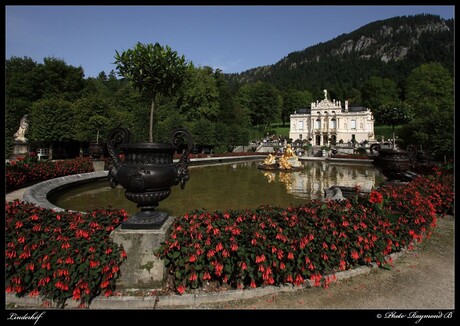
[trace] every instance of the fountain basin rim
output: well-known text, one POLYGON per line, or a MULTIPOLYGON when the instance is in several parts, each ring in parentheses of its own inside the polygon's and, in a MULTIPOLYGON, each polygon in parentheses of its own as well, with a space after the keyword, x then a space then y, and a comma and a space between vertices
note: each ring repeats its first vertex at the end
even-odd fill
MULTIPOLYGON (((47 180, 34 185, 25 191, 23 197, 23 201, 34 204, 40 207, 53 210, 58 212, 66 210, 53 204, 48 199, 51 195, 62 189, 85 183, 92 182, 99 179, 107 178, 108 171, 100 171, 96 172, 92 172, 70 175, 47 180)), ((67 211, 76 212, 78 211, 67 210, 67 211)), ((79 212, 83 214, 87 212, 79 212)))

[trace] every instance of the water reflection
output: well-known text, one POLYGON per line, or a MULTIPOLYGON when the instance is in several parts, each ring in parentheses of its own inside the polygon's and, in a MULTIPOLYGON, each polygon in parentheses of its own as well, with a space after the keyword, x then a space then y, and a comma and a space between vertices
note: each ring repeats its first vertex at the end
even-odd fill
MULTIPOLYGON (((172 192, 170 196, 159 204, 158 210, 165 211, 174 216, 178 216, 197 209, 204 209, 210 211, 243 208, 253 208, 263 205, 286 207, 290 205, 297 206, 302 204, 311 199, 318 199, 323 197, 323 189, 334 185, 351 186, 359 185, 365 190, 369 190, 374 186, 379 184, 383 179, 372 165, 358 165, 332 164, 324 162, 303 162, 304 170, 296 172, 280 172, 264 171, 257 168, 261 161, 249 161, 236 163, 190 167, 190 179, 183 190, 176 186, 172 188, 172 192)), ((119 186, 114 189, 110 188, 106 179, 104 180, 61 190, 50 198, 49 200, 58 206, 67 209, 86 211, 98 208, 122 208, 132 214, 138 211, 137 205, 129 201, 124 196, 124 189, 119 186)))
POLYGON ((380 184, 384 179, 377 169, 369 165, 349 165, 324 162, 304 162, 304 168, 302 171, 290 172, 283 172, 263 171, 263 174, 269 183, 276 182, 280 182, 284 184, 288 193, 292 194, 297 197, 312 199, 321 199, 324 194, 323 190, 333 186, 340 186, 351 187, 360 186, 363 191, 369 191, 374 187, 380 184))

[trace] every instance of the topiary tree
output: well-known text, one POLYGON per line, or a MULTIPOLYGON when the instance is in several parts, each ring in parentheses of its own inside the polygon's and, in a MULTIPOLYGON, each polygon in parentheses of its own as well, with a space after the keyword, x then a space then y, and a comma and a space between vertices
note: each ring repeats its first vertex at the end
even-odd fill
POLYGON ((162 46, 158 43, 152 44, 145 44, 138 42, 133 49, 129 49, 121 53, 117 51, 115 56, 118 74, 128 79, 139 92, 151 99, 149 138, 150 142, 153 142, 153 123, 156 95, 159 94, 173 96, 182 85, 189 69, 192 65, 186 62, 184 56, 180 56, 168 46, 162 46))
POLYGON ((405 103, 400 101, 393 102, 389 102, 379 107, 379 109, 374 113, 374 117, 380 124, 389 125, 392 127, 392 148, 395 149, 395 126, 405 124, 411 121, 413 118, 411 107, 405 103))

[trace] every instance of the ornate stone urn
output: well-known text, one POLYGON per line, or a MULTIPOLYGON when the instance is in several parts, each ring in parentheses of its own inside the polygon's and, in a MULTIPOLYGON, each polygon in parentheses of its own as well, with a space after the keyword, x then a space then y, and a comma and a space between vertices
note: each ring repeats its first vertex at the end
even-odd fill
POLYGON ((383 148, 378 144, 373 144, 370 148, 371 153, 374 157, 373 163, 383 174, 388 180, 388 182, 398 182, 404 179, 401 175, 409 170, 411 161, 409 155, 409 151, 402 150, 395 148, 383 148))
POLYGON ((89 144, 89 154, 92 159, 100 159, 103 155, 103 144, 93 142, 89 144))
POLYGON ((155 207, 171 194, 171 187, 180 183, 182 189, 189 178, 188 165, 188 157, 193 145, 191 134, 185 129, 174 129, 170 136, 170 143, 130 143, 131 134, 128 128, 115 128, 109 134, 107 140, 107 147, 111 160, 108 177, 110 185, 113 189, 119 184, 125 188, 125 197, 129 200, 136 203, 141 210, 120 225, 122 229, 160 229, 168 216, 167 212, 155 211, 155 207), (187 146, 178 163, 173 163, 173 156, 181 142, 186 142, 187 146))

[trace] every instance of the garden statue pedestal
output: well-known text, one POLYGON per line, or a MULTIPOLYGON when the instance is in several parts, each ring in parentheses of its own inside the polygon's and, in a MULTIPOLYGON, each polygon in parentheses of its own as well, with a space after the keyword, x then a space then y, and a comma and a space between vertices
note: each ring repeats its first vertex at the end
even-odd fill
POLYGON ((10 157, 10 160, 13 161, 18 160, 16 159, 21 159, 25 158, 29 151, 29 147, 27 143, 19 141, 15 141, 14 144, 13 151, 10 157))
POLYGON ((149 229, 145 230, 131 229, 123 229, 120 226, 113 231, 110 236, 115 243, 122 245, 127 255, 127 259, 120 267, 120 276, 116 283, 117 288, 131 289, 134 288, 156 288, 162 286, 166 274, 163 261, 154 255, 154 252, 160 247, 161 243, 165 241, 167 231, 175 218, 170 215, 159 229, 149 229))

